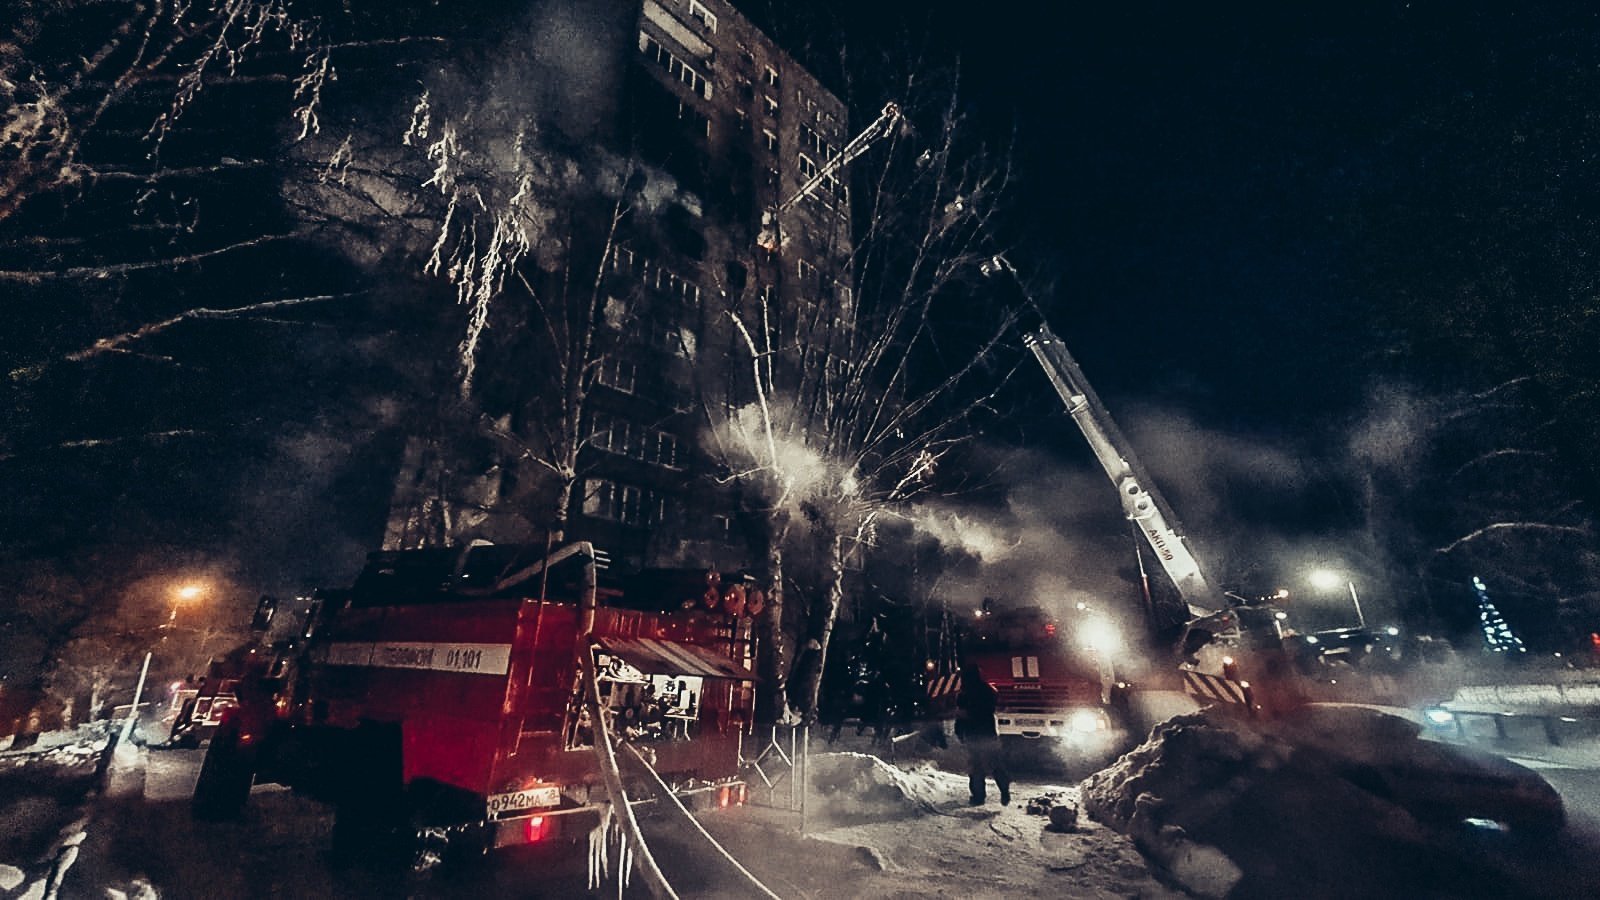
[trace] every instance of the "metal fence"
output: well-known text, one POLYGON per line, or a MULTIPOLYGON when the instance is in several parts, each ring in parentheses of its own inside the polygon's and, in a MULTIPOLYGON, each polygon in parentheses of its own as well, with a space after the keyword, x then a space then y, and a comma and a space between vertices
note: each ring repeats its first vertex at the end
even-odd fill
POLYGON ((809 725, 759 725, 754 727, 741 750, 741 767, 745 770, 750 791, 750 803, 798 812, 804 817, 809 750, 809 725))

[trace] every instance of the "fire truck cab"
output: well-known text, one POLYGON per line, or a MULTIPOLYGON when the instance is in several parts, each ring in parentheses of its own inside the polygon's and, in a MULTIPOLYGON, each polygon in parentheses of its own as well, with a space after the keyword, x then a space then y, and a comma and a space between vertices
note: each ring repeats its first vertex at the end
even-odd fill
POLYGON ((1006 607, 986 600, 963 639, 964 657, 996 691, 996 732, 1004 742, 1046 740, 1053 745, 1082 753, 1099 753, 1111 747, 1117 738, 1110 712, 1111 688, 1096 664, 1082 651, 1072 646, 1056 620, 1039 606, 1006 607))
POLYGON ((751 722, 754 698, 752 627, 744 597, 725 597, 717 577, 702 571, 692 591, 678 582, 634 583, 628 591, 598 583, 595 551, 580 542, 547 554, 544 547, 496 546, 375 552, 351 589, 318 593, 291 677, 245 679, 239 683, 238 703, 214 736, 193 799, 197 815, 224 818, 241 810, 253 782, 280 782, 334 804, 334 850, 368 853, 375 839, 436 862, 447 847, 478 853, 512 845, 579 840, 608 818, 609 795, 601 768, 611 751, 609 736, 631 745, 683 802, 715 807, 743 803, 746 789, 739 779, 740 740, 751 722))

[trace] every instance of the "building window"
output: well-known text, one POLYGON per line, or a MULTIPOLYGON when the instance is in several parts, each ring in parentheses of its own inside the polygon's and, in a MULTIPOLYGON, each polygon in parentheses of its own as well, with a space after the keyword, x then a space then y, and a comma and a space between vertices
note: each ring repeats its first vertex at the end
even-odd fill
POLYGON ((679 121, 688 123, 692 131, 704 137, 710 137, 710 117, 696 109, 693 105, 680 100, 677 104, 677 117, 679 121))
POLYGON ((633 272, 636 256, 631 249, 619 246, 614 248, 611 257, 611 267, 613 271, 626 272, 633 272))
POLYGON ((798 157, 798 162, 799 170, 803 178, 808 179, 814 177, 817 173, 818 169, 816 164, 808 155, 801 153, 798 157))
POLYGON ((797 275, 802 284, 814 284, 817 277, 817 270, 815 266, 808 261, 802 258, 797 260, 797 275))
POLYGON ((675 78, 709 101, 712 97, 712 84, 642 30, 639 34, 639 48, 644 55, 655 60, 657 64, 666 70, 675 78))
POLYGON ((626 247, 616 247, 611 258, 612 271, 634 276, 642 286, 653 289, 690 307, 697 307, 701 300, 701 291, 698 285, 686 278, 662 266, 653 260, 626 247))
POLYGON ((773 117, 779 116, 779 106, 778 101, 769 95, 764 95, 764 106, 766 115, 773 117))
POLYGON ((774 132, 769 129, 763 129, 762 132, 766 149, 770 152, 775 153, 778 151, 778 137, 774 132))
POLYGON ((763 80, 765 84, 771 87, 776 88, 780 86, 780 82, 778 73, 771 65, 764 66, 763 76, 763 80))
POLYGON ((585 515, 595 518, 607 519, 635 526, 647 526, 657 524, 665 517, 666 503, 663 496, 636 486, 621 484, 603 479, 586 479, 584 483, 583 500, 583 511, 585 515))
POLYGON ((602 361, 596 378, 600 384, 625 393, 634 393, 637 373, 637 364, 631 360, 624 359, 617 355, 613 355, 602 361))
POLYGON ((717 18, 702 4, 696 0, 689 0, 689 15, 700 22, 708 30, 714 34, 717 30, 717 18))
POLYGON ((680 468, 680 447, 677 435, 644 426, 624 418, 605 413, 596 413, 591 428, 590 445, 597 449, 647 463, 675 469, 680 468))
POLYGON ((819 133, 806 124, 801 124, 799 131, 801 147, 812 151, 825 161, 835 158, 838 154, 837 148, 821 137, 819 133))
POLYGON ((843 186, 836 176, 830 174, 824 177, 822 184, 826 197, 836 200, 843 200, 843 186))
POLYGON ((656 439, 656 450, 654 462, 662 466, 673 468, 678 468, 678 448, 677 439, 674 435, 664 432, 657 432, 656 439))

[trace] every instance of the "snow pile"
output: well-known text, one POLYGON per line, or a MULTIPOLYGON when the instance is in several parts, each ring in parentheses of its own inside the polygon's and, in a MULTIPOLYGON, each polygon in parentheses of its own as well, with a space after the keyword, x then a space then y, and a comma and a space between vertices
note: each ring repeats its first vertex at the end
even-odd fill
POLYGON ((43 764, 53 766, 72 766, 94 760, 109 740, 111 727, 109 723, 99 722, 68 730, 43 733, 28 747, 0 751, 0 770, 43 764))
POLYGON ((937 811, 938 806, 965 791, 965 778, 936 770, 932 764, 924 763, 908 769, 899 768, 871 755, 852 752, 818 754, 810 759, 809 785, 817 806, 808 811, 823 819, 841 823, 902 819, 937 811))
POLYGON ((1081 784, 1084 806, 1091 816, 1128 835, 1183 888, 1199 896, 1281 896, 1314 897, 1515 894, 1516 867, 1505 862, 1511 836, 1547 836, 1560 829, 1563 820, 1559 796, 1541 778, 1511 762, 1417 739, 1418 727, 1406 720, 1356 707, 1312 707, 1279 721, 1261 724, 1209 709, 1176 717, 1156 727, 1145 743, 1081 784), (1484 847, 1489 831, 1463 823, 1470 818, 1490 826, 1502 846, 1484 847))

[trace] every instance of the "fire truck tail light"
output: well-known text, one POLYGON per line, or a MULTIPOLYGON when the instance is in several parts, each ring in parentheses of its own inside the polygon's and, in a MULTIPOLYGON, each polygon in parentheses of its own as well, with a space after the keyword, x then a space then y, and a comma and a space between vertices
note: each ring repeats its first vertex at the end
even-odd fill
POLYGON ((548 830, 545 816, 535 816, 525 820, 523 832, 523 836, 526 843, 536 843, 546 838, 548 830))
POLYGON ((737 805, 745 805, 748 801, 748 793, 747 786, 741 783, 737 787, 737 805))
POLYGON ((731 790, 729 786, 724 786, 718 790, 717 797, 717 804, 718 808, 727 808, 730 804, 731 794, 731 790))

